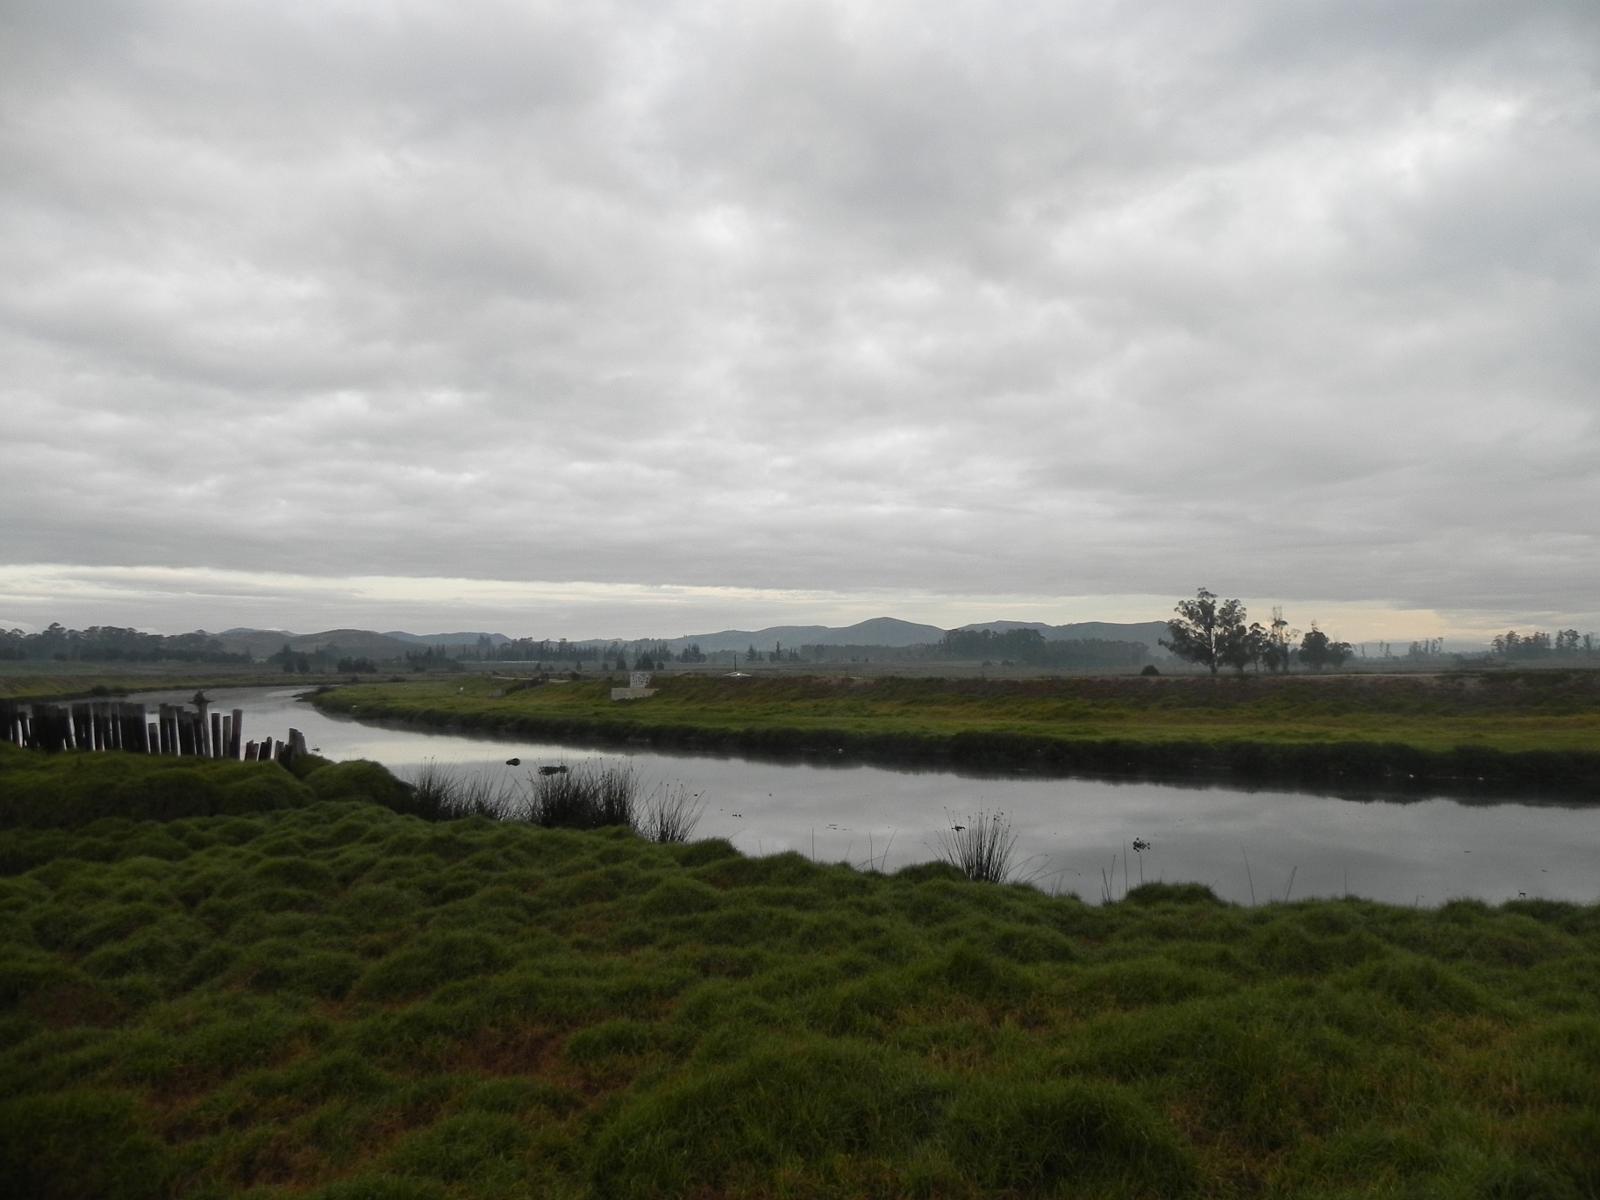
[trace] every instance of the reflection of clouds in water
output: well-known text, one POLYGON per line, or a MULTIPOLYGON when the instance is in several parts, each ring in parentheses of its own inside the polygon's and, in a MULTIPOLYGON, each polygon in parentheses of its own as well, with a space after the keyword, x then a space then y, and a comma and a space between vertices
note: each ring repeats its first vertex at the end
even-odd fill
MULTIPOLYGON (((1247 903, 1252 879, 1258 901, 1281 896, 1293 872, 1293 896, 1359 894, 1393 902, 1435 904, 1462 894, 1497 902, 1525 893, 1584 901, 1600 898, 1594 866, 1600 859, 1600 809, 1458 803, 1440 798, 1406 802, 1354 801, 1294 792, 1083 780, 977 777, 856 765, 783 764, 731 758, 565 746, 513 738, 479 738, 378 727, 324 715, 293 699, 297 688, 220 690, 212 695, 214 708, 245 708, 247 736, 283 736, 292 725, 332 759, 370 758, 409 776, 426 760, 519 783, 544 763, 627 758, 644 788, 681 782, 708 799, 697 835, 724 838, 747 854, 794 851, 822 862, 881 860, 888 870, 937 858, 940 831, 980 810, 1003 811, 1018 836, 1017 860, 1036 884, 1096 899, 1115 855, 1120 895, 1124 864, 1135 838, 1148 839, 1151 848, 1127 861, 1127 879, 1137 885, 1141 863, 1146 881, 1202 882, 1226 898, 1247 903), (517 769, 504 765, 514 755, 523 761, 517 769)), ((163 701, 187 703, 191 690, 162 694, 163 701)))

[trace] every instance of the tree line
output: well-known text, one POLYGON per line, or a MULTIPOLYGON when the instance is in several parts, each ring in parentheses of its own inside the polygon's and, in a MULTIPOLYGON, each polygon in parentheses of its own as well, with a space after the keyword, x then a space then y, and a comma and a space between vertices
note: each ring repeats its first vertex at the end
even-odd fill
POLYGON ((1136 668, 1145 665, 1149 652, 1144 643, 1098 639, 1049 640, 1038 629, 1018 628, 1000 632, 987 629, 957 629, 946 632, 938 645, 942 656, 954 659, 1004 661, 1040 666, 1093 669, 1136 668))
POLYGON ((221 663, 250 662, 250 655, 228 652, 219 640, 199 632, 171 635, 145 633, 132 628, 105 626, 92 626, 82 630, 70 629, 54 621, 42 632, 30 634, 18 629, 0 630, 0 660, 115 661, 140 662, 163 661, 187 661, 221 663))
POLYGON ((1179 658, 1207 667, 1213 676, 1223 667, 1230 667, 1242 674, 1248 667, 1286 673, 1297 662, 1316 671, 1341 665, 1353 654, 1350 643, 1332 639, 1313 622, 1306 632, 1290 629, 1279 608, 1268 625, 1250 621, 1245 607, 1237 598, 1223 601, 1202 586, 1194 598, 1178 602, 1175 617, 1168 620, 1168 636, 1159 642, 1179 658))
POLYGON ((1495 636, 1491 644, 1492 654, 1509 659, 1536 659, 1551 656, 1592 656, 1595 652, 1595 634, 1580 634, 1575 628, 1557 631, 1554 637, 1544 631, 1520 635, 1515 629, 1495 636))

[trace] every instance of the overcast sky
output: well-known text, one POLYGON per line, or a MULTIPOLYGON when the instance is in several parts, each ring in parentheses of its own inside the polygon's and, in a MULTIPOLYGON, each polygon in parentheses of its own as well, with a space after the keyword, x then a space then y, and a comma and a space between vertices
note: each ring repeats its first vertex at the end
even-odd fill
POLYGON ((945 625, 987 618, 1154 620, 1201 584, 1354 639, 1600 625, 1600 10, 1595 0, 1218 0, 777 3, 127 2, 4 0, 0 34, 0 624, 411 628, 628 636, 893 615, 945 625))

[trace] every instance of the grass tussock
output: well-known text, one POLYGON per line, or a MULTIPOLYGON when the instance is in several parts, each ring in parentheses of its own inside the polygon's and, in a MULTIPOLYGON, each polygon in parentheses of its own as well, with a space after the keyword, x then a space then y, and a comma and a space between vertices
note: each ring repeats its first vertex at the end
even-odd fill
POLYGON ((980 810, 961 821, 949 819, 947 828, 938 834, 937 845, 941 859, 961 872, 967 879, 980 882, 1005 883, 1011 881, 1017 837, 1003 812, 980 810))
POLYGON ((637 819, 639 782, 632 766, 626 763, 586 762, 565 770, 531 776, 518 816, 523 821, 543 828, 594 829, 616 826, 632 827, 637 819))
POLYGON ((495 780, 485 775, 459 771, 430 760, 417 769, 410 781, 415 814, 429 820, 451 820, 474 816, 498 819, 510 812, 520 796, 516 789, 508 780, 495 780))
POLYGON ((0 833, 0 1180, 26 1197, 393 1197, 936 1196, 940 1197, 1531 1196, 1581 1200, 1600 1191, 1600 905, 1456 903, 1431 912, 1349 900, 1230 906, 1196 885, 1147 884, 1102 907, 1024 887, 979 885, 944 863, 875 876, 789 854, 748 860, 724 842, 649 841, 617 826, 589 831, 482 818, 425 821, 361 799, 316 800, 312 784, 327 767, 309 773, 304 803, 254 812, 96 818, 69 828, 17 825, 0 833))
POLYGON ((702 793, 692 793, 682 782, 674 784, 660 784, 638 805, 633 824, 637 832, 648 840, 659 843, 685 843, 691 840, 705 809, 706 802, 702 793))

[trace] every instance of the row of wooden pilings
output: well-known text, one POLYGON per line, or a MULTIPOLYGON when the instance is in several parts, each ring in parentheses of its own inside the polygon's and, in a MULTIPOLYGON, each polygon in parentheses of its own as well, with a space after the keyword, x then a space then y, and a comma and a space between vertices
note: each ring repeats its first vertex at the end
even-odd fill
POLYGON ((138 753, 267 761, 307 752, 303 733, 291 728, 286 739, 242 740, 243 711, 236 708, 227 713, 209 711, 207 704, 197 704, 193 709, 177 704, 160 704, 156 721, 149 720, 143 704, 118 701, 103 701, 24 705, 0 700, 0 739, 22 747, 48 751, 79 750, 89 751, 120 750, 138 753))

